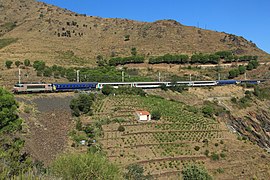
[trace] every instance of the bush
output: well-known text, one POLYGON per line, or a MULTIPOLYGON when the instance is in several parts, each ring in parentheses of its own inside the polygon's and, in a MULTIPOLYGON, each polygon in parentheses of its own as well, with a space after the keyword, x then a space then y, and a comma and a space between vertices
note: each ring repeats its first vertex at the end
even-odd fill
POLYGON ((120 125, 118 128, 119 133, 120 132, 124 132, 125 130, 124 126, 120 125))
POLYGON ((124 178, 127 180, 146 180, 151 179, 151 176, 149 175, 144 175, 144 168, 141 166, 137 164, 132 164, 130 165, 126 168, 128 172, 126 174, 125 172, 124 178))
POLYGON ((119 87, 119 88, 114 90, 115 93, 118 94, 123 94, 132 95, 136 95, 145 96, 146 94, 143 90, 142 88, 132 87, 119 87))
POLYGON ((50 68, 46 67, 44 70, 43 75, 46 77, 48 77, 52 76, 52 70, 50 68))
POLYGON ((195 149, 197 151, 201 150, 200 149, 200 147, 199 146, 195 146, 194 150, 195 149))
POLYGON ((173 64, 183 64, 188 63, 189 57, 190 56, 182 54, 176 55, 167 54, 163 56, 153 57, 152 56, 149 60, 149 64, 158 64, 162 63, 173 64))
POLYGON ((208 157, 210 152, 208 151, 210 150, 205 150, 205 153, 204 154, 208 157))
POLYGON ((15 100, 14 96, 7 91, 1 88, 0 89, 0 133, 3 132, 11 132, 20 129, 22 121, 17 114, 17 109, 18 105, 16 101, 15 100))
POLYGON ((233 97, 232 99, 231 97, 231 102, 235 104, 237 103, 237 98, 233 97))
POLYGON ((26 66, 30 66, 31 62, 30 64, 30 60, 26 59, 24 61, 24 65, 26 66))
POLYGON ((18 68, 21 64, 21 62, 19 61, 15 61, 16 68, 17 66, 18 68))
POLYGON ((229 71, 229 78, 231 79, 236 77, 239 76, 240 72, 239 73, 239 69, 233 69, 229 71))
POLYGON ((246 67, 242 65, 241 64, 238 68, 240 74, 244 74, 246 71, 246 67))
POLYGON ((202 112, 204 115, 204 116, 208 117, 212 117, 214 112, 214 110, 211 106, 207 105, 202 108, 202 112))
POLYGON ((183 172, 182 170, 183 180, 212 180, 212 178, 204 168, 193 164, 191 165, 190 165, 184 168, 183 172))
POLYGON ((226 154, 222 152, 220 155, 221 158, 225 158, 226 156, 226 154))
POLYGON ((36 71, 43 71, 44 70, 46 66, 44 61, 34 61, 33 66, 36 71))
POLYGON ((133 63, 144 63, 144 57, 138 56, 131 56, 129 57, 123 57, 125 58, 117 57, 111 58, 109 61, 109 65, 112 66, 123 65, 133 63))
POLYGON ((159 120, 161 118, 161 114, 160 111, 156 110, 154 111, 152 111, 151 114, 151 119, 155 120, 159 120))
POLYGON ((13 63, 12 61, 8 60, 5 62, 5 66, 9 69, 10 69, 13 63))
POLYGON ((102 89, 102 93, 105 95, 108 95, 112 93, 113 91, 113 87, 109 85, 104 85, 102 89))
POLYGON ((94 95, 92 94, 80 94, 79 97, 72 99, 70 103, 70 107, 72 111, 72 113, 73 115, 78 117, 79 116, 83 113, 84 114, 90 113, 91 111, 91 107, 93 103, 94 99, 94 95))
POLYGON ((218 154, 214 153, 211 155, 211 159, 215 161, 218 161, 220 158, 218 154))
POLYGON ((120 172, 118 168, 114 165, 110 163, 109 162, 108 160, 99 154, 96 154, 88 153, 86 154, 69 154, 63 155, 57 158, 52 164, 49 172, 54 176, 61 179, 109 179, 107 180, 121 179, 120 172))

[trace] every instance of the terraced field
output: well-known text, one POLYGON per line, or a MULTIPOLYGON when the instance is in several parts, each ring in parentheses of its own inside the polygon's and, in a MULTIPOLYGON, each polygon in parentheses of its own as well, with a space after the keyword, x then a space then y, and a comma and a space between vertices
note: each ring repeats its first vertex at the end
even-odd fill
POLYGON ((178 102, 166 100, 158 97, 150 96, 146 97, 122 95, 120 96, 110 96, 100 100, 95 105, 93 119, 97 119, 108 118, 112 120, 112 123, 102 126, 103 132, 103 136, 99 141, 110 160, 117 163, 121 166, 125 167, 131 164, 136 163, 143 166, 146 174, 150 174, 159 179, 176 179, 181 176, 181 172, 186 165, 190 163, 198 164, 206 167, 213 176, 222 179, 230 179, 232 176, 235 179, 248 177, 249 179, 251 174, 259 178, 269 177, 270 174, 269 169, 269 156, 256 146, 252 145, 247 141, 244 142, 236 139, 236 135, 229 132, 225 125, 212 118, 207 118, 199 113, 194 113, 184 104, 178 102), (134 113, 135 110, 146 110, 152 112, 154 109, 160 111, 162 115, 160 121, 141 122, 137 122, 134 113), (252 166, 249 171, 243 170, 243 164, 252 166), (120 125, 124 126, 125 130, 124 132, 117 131, 120 125), (258 166, 264 163, 264 167, 258 166))

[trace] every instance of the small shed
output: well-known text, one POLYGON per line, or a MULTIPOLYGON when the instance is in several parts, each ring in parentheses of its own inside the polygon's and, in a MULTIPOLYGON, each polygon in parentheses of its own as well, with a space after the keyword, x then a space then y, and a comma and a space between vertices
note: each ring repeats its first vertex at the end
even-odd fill
POLYGON ((136 111, 135 114, 137 118, 137 120, 142 121, 147 121, 151 120, 151 114, 147 111, 136 111))

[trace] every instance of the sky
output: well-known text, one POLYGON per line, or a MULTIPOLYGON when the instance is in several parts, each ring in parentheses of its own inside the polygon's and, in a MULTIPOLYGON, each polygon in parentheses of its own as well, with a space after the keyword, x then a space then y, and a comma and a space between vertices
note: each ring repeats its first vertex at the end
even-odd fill
POLYGON ((157 20, 168 19, 173 19, 184 25, 190 26, 194 26, 206 29, 229 33, 244 37, 248 40, 254 42, 258 47, 267 52, 270 53, 270 0, 132 0, 54 0, 38 0, 40 1, 55 5, 78 13, 107 18, 124 18, 134 20, 149 22, 153 22, 157 20))

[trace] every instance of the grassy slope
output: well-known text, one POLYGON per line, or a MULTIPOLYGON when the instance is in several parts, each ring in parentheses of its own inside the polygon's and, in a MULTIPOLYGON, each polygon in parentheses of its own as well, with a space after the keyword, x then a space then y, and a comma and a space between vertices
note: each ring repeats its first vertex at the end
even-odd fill
POLYGON ((65 65, 72 65, 73 61, 70 62, 62 55, 70 51, 74 52, 75 61, 81 65, 95 65, 95 57, 100 54, 108 58, 112 52, 118 56, 123 56, 130 55, 130 49, 135 46, 139 53, 147 56, 158 55, 162 55, 168 53, 185 53, 190 54, 196 52, 214 52, 220 50, 236 50, 241 53, 248 54, 257 55, 265 57, 269 55, 259 49, 252 43, 243 38, 228 34, 185 26, 171 20, 165 21, 159 21, 152 23, 148 23, 122 19, 106 19, 95 17, 87 17, 53 6, 42 3, 38 3, 33 0, 21 1, 15 4, 9 0, 1 2, 3 6, 0 12, 0 24, 4 25, 16 21, 16 28, 7 31, 3 26, 4 38, 19 38, 18 42, 0 50, 1 55, 0 60, 10 59, 25 59, 27 58, 31 60, 42 59, 50 63, 55 63, 65 65), (125 41, 126 34, 130 36, 129 41, 125 41), (63 34, 70 33, 70 38, 63 34))

